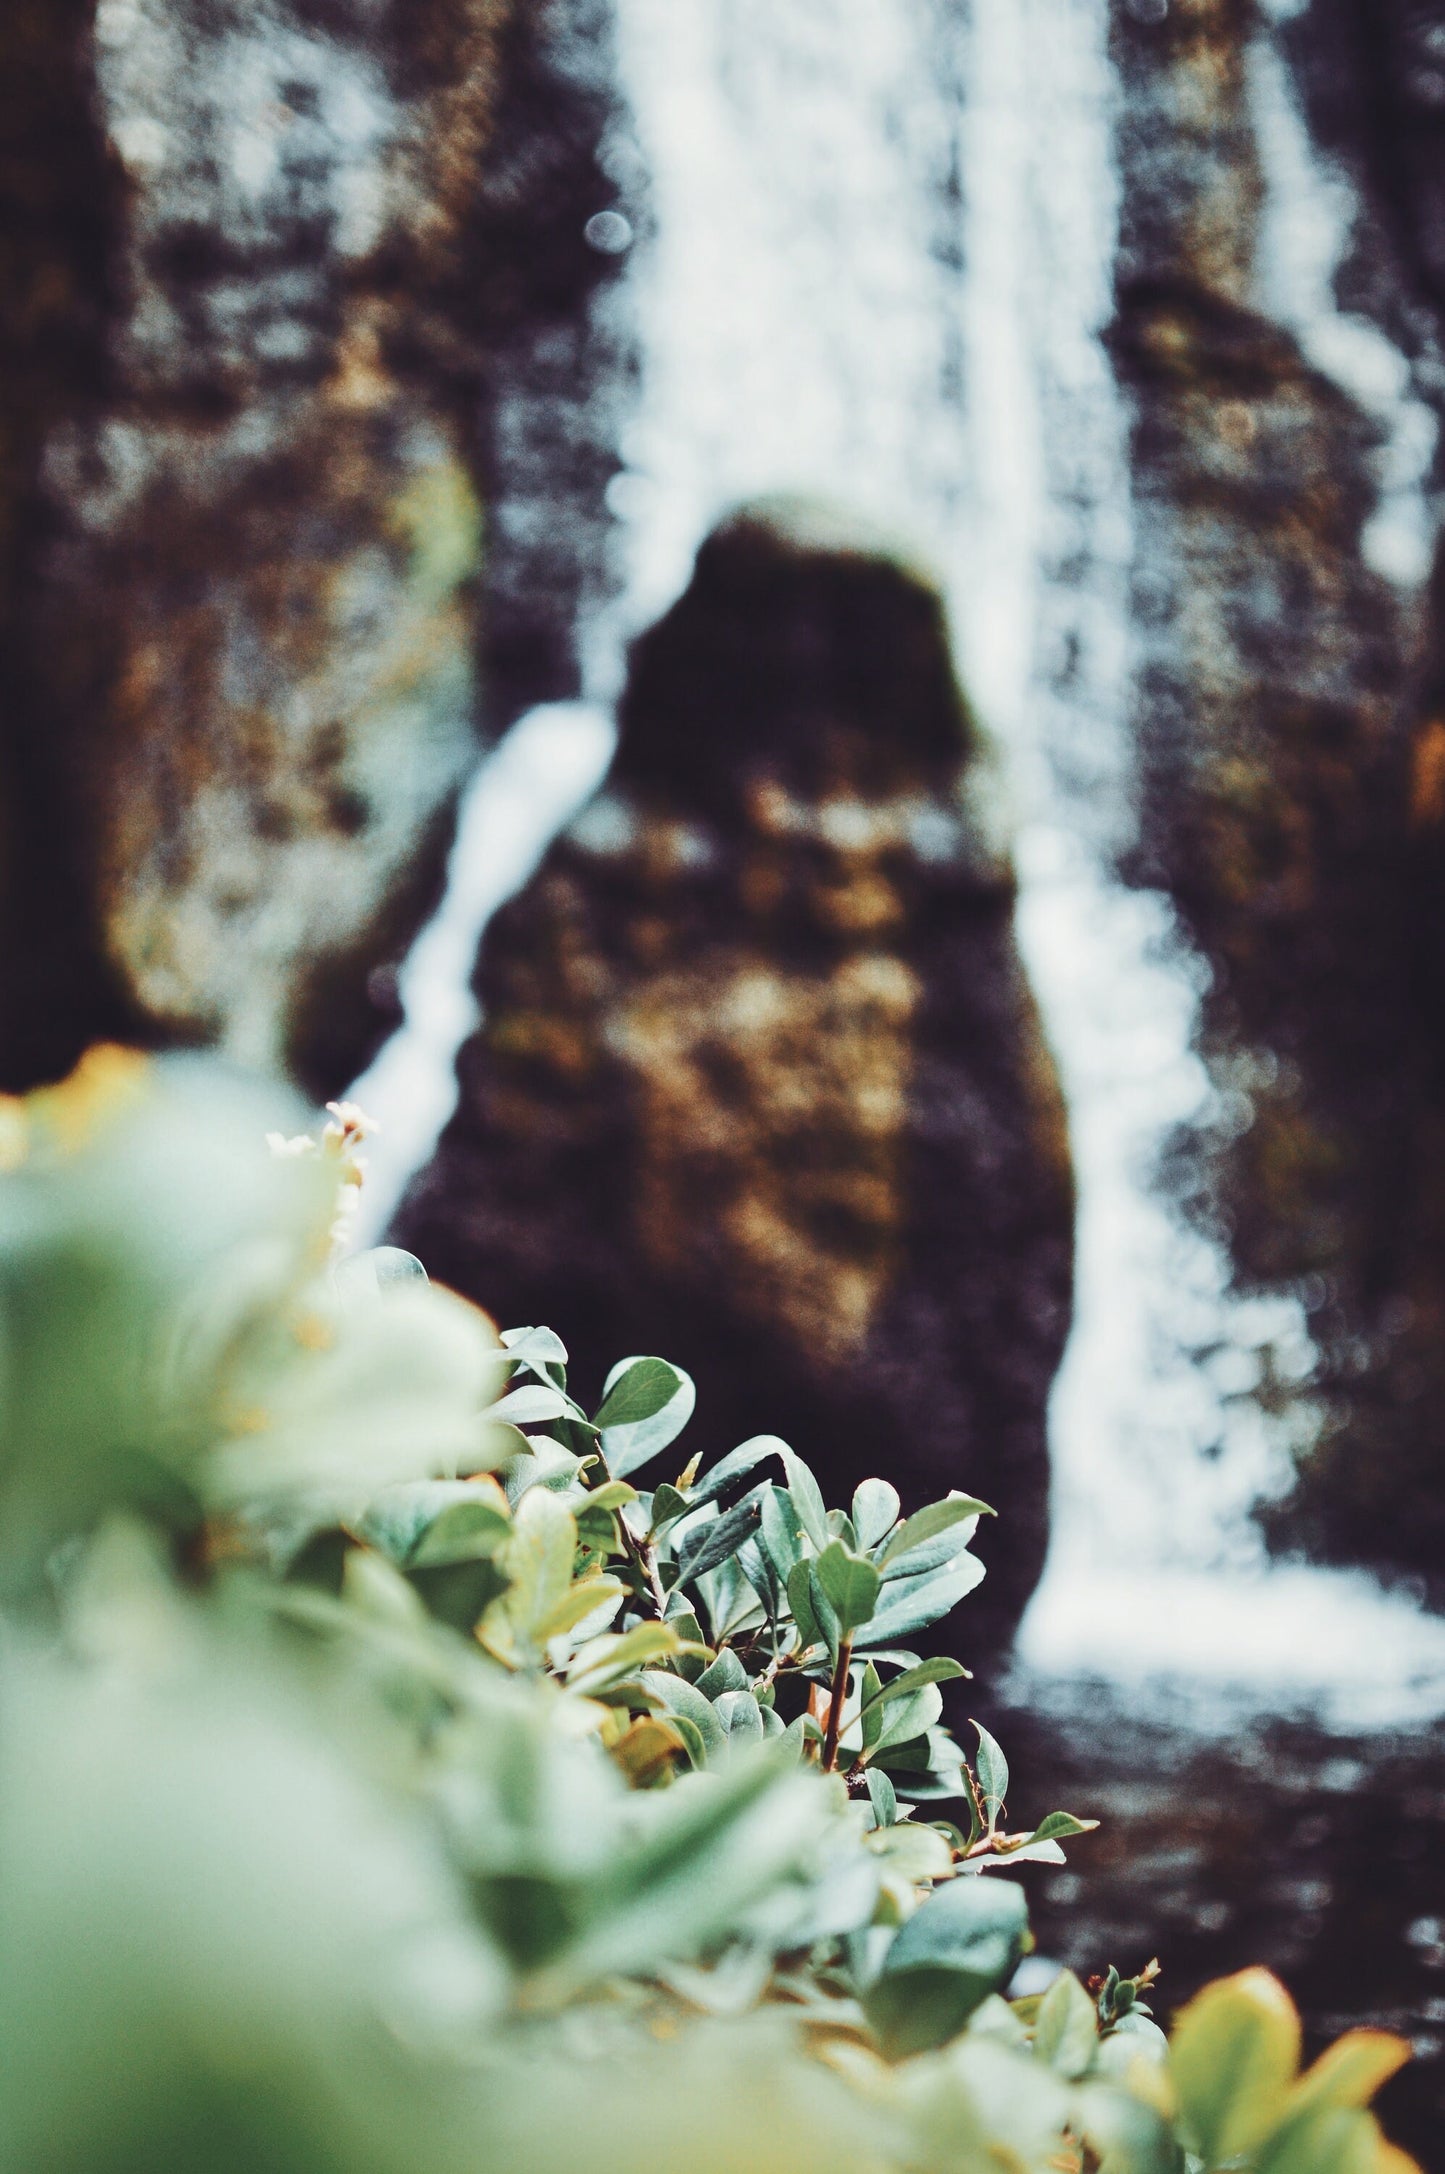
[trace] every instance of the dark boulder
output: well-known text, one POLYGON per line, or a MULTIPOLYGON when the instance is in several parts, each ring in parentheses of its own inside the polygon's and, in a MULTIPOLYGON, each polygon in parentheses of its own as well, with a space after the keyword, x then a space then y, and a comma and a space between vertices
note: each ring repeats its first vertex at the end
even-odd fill
POLYGON ((595 1397, 608 1362, 638 1348, 662 1351, 698 1378, 694 1445, 712 1454, 757 1431, 780 1432, 816 1463, 831 1501, 882 1472, 913 1502, 956 1485, 995 1501, 1002 1514, 981 1543, 991 1573, 970 1611, 964 1641, 977 1649, 1010 1631, 1041 1569, 1047 1526, 1046 1400, 1070 1318, 1072 1196, 1064 1112, 1012 937, 1012 876, 983 838, 967 792, 976 739, 951 672, 941 601, 927 581, 896 559, 794 508, 740 515, 703 546, 690 590, 635 650, 611 783, 486 936, 478 978, 487 1024, 463 1055, 461 1109, 400 1217, 403 1242, 508 1322, 548 1321, 566 1337, 580 1393, 595 1397))
MULTIPOLYGON (((395 1022, 392 974, 437 891, 455 791, 477 752, 477 727, 508 722, 518 581, 503 469, 526 379, 555 428, 573 415, 559 386, 592 383, 591 300, 619 263, 585 237, 619 192, 599 161, 611 118, 603 0, 377 0, 345 8, 330 0, 17 0, 0 22, 0 1087, 58 1075, 96 1035, 203 1043, 334 1094, 395 1022), (482 505, 489 490, 494 631, 479 672, 482 505)), ((577 610, 554 557, 527 577, 559 598, 545 638, 564 651, 577 610)), ((600 512, 608 470, 594 448, 556 528, 585 500, 600 512)))

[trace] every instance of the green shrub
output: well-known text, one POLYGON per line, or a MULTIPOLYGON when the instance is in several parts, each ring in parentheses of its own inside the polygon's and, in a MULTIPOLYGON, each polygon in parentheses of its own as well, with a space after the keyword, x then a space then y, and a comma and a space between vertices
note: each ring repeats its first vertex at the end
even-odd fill
POLYGON ((966 1672, 909 1648, 983 1577, 970 1545, 988 1506, 958 1493, 907 1513, 884 1479, 833 1510, 791 1446, 760 1436, 703 1472, 675 1446, 693 1409, 692 1383, 661 1358, 621 1359, 590 1415, 570 1395, 561 1340, 539 1326, 504 1333, 390 1249, 337 1262, 337 1203, 362 1176, 359 1113, 261 1148, 275 1100, 194 1060, 159 1065, 100 1050, 67 1086, 0 1114, 0 2122, 16 2174, 318 2174, 615 2168, 1157 2174, 1230 2167, 1270 2174, 1406 2174, 1365 2107, 1404 2051, 1383 2034, 1353 2032, 1300 2078, 1298 2017, 1275 1980, 1254 1972, 1205 1990, 1164 2040, 1145 1999, 1156 1969, 1088 1991, 1067 1972, 1036 1997, 1006 1998, 1031 1936, 1015 1866, 1050 1860, 1093 1823, 1060 1810, 1012 1824, 1005 1754, 981 1727, 967 1754, 943 1723, 941 1686, 966 1672))

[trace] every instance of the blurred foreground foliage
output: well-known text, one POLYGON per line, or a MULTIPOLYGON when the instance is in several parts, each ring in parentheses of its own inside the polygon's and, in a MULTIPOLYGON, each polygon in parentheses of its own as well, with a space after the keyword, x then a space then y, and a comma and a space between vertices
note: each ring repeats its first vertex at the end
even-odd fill
POLYGON ((1052 1860, 1091 1823, 1060 1810, 1011 1829, 1005 1754, 982 1728, 968 1757, 942 1722, 941 1685, 966 1671, 908 1648, 983 1576, 969 1545, 987 1506, 958 1493, 910 1513, 881 1478, 830 1510, 808 1465, 774 1436, 748 1441, 707 1471, 668 1455, 692 1411, 692 1383, 660 1358, 622 1359, 590 1416, 568 1393, 565 1348, 548 1328, 495 1329, 395 1250, 342 1258, 365 1121, 343 1104, 321 1134, 275 1132, 276 1097, 201 1062, 94 1051, 65 1086, 0 1108, 0 2151, 14 2174, 427 2174, 665 2169, 1071 2174, 1409 2174, 1366 2108, 1406 2050, 1383 2033, 1352 2032, 1301 2076, 1299 2017, 1263 1971, 1208 1987, 1163 2035, 1143 1998, 1157 1970, 1006 1997, 1031 1937, 1015 1865, 1052 1860))

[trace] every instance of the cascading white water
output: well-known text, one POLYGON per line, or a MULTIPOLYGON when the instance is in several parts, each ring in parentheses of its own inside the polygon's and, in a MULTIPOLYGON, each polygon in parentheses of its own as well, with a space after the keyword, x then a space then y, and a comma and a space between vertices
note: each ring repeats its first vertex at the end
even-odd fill
MULTIPOLYGON (((655 225, 630 274, 643 369, 612 504, 623 527, 629 574, 620 601, 588 631, 593 696, 615 694, 627 637, 666 607, 686 582, 695 548, 721 512, 758 493, 799 492, 851 507, 928 556, 943 575, 965 682, 1000 747, 1018 841, 1020 937, 1068 1096, 1080 1195, 1077 1323, 1052 1406, 1055 1546, 1020 1643, 1031 1670, 1176 1675, 1332 1692, 1353 1717, 1384 1713, 1374 1689, 1383 1673, 1407 1707, 1445 1705, 1445 1631, 1361 1578, 1265 1569, 1249 1505, 1283 1479, 1286 1449, 1251 1398, 1267 1346, 1274 1371, 1306 1375, 1312 1355, 1297 1306, 1231 1298, 1227 1260, 1155 1191, 1155 1165, 1173 1127, 1207 1112, 1211 1089, 1192 1047, 1203 977, 1159 895, 1123 889, 1111 868, 1133 820, 1128 641, 1129 494, 1124 414, 1098 337, 1109 312, 1116 192, 1103 0, 723 0, 617 0, 620 66, 649 178, 655 225)), ((480 921, 454 919, 452 950, 474 946, 480 921)))
POLYGON ((381 1125, 368 1150, 367 1180, 351 1237, 358 1246, 375 1244, 395 1212, 408 1180, 430 1157, 458 1099, 456 1058, 481 1016, 470 986, 480 937, 490 917, 530 876, 551 840, 600 785, 615 747, 615 730, 608 712, 594 703, 544 704, 527 713, 477 771, 461 801, 442 902, 413 946, 398 978, 404 1023, 347 1093, 381 1125))

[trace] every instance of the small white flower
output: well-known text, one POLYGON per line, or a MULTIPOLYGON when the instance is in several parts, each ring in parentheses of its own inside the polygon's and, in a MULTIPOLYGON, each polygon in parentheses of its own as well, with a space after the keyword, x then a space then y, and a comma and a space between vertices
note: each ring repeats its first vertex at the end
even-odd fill
POLYGON ((266 1133, 266 1143, 272 1155, 279 1159, 299 1159, 319 1152, 318 1143, 309 1135, 300 1135, 289 1138, 275 1131, 266 1133))
POLYGON ((363 1139, 382 1130, 379 1122, 370 1117, 357 1104, 347 1101, 333 1101, 326 1105, 327 1112, 344 1133, 363 1139))

